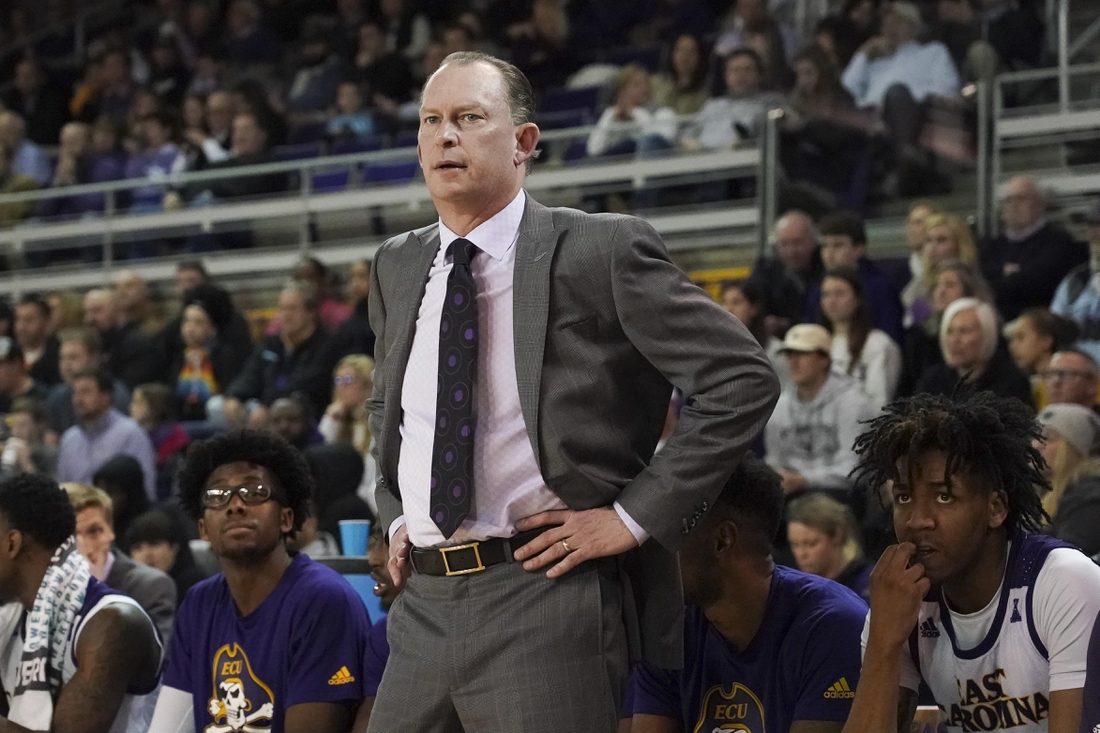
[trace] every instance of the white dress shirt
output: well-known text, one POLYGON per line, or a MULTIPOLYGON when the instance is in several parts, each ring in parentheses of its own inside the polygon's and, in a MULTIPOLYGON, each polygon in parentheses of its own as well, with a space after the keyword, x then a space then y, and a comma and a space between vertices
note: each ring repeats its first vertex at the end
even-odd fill
POLYGON ((933 41, 925 44, 910 42, 901 45, 894 54, 869 61, 865 53, 856 53, 842 75, 842 84, 853 96, 858 107, 876 107, 881 105, 888 89, 898 83, 906 86, 916 101, 922 101, 931 94, 947 97, 957 96, 960 86, 959 76, 947 48, 942 43, 933 41))
MULTIPOLYGON (((476 284, 479 328, 475 417, 473 499, 470 513, 452 537, 446 540, 430 516, 430 477, 435 431, 439 326, 451 263, 447 250, 458 235, 439 222, 440 246, 431 267, 417 317, 416 328, 403 381, 401 404, 403 413, 398 469, 398 480, 404 513, 388 527, 390 536, 405 522, 411 543, 420 548, 515 535, 515 521, 546 510, 567 509, 564 503, 546 484, 540 472, 522 414, 517 382, 513 332, 513 276, 519 227, 525 204, 525 195, 522 190, 508 206, 464 236, 481 251, 472 259, 471 270, 476 284)), ((648 536, 616 503, 614 508, 640 544, 648 536)))

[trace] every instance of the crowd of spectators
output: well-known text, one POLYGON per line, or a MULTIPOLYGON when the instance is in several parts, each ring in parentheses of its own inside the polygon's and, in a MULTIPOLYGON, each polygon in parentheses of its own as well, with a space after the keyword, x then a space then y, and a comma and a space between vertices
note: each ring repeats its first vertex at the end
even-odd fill
MULTIPOLYGON (((115 209, 146 212, 279 192, 289 185, 285 175, 268 174, 193 185, 172 185, 179 172, 226 169, 274 160, 279 145, 320 141, 336 152, 366 151, 392 142, 408 145, 417 125, 419 86, 449 52, 480 49, 511 59, 528 75, 543 100, 563 88, 600 87, 600 102, 587 105, 569 124, 597 123, 585 149, 589 156, 729 148, 757 138, 766 110, 784 108, 782 165, 816 202, 860 210, 868 204, 868 192, 925 192, 943 189, 928 110, 966 107, 959 93, 964 81, 1039 63, 1043 22, 1030 3, 988 0, 973 8, 968 0, 923 3, 846 0, 821 19, 812 33, 798 32, 789 3, 754 0, 649 0, 642 2, 568 0, 342 0, 318 3, 303 0, 151 0, 133 3, 125 20, 89 38, 83 57, 59 59, 56 38, 26 47, 0 73, 0 193, 142 177, 148 181, 116 197, 115 209)), ((98 216, 107 204, 102 194, 80 194, 0 207, 0 223, 41 218, 98 216)), ((218 246, 248 246, 248 237, 204 237, 186 243, 194 253, 218 246)), ((30 22, 25 8, 15 7, 0 23, 10 33, 30 22)), ((158 243, 133 241, 119 253, 139 258, 157 253, 158 243)))
POLYGON ((805 212, 789 211, 777 220, 773 253, 758 260, 749 278, 725 284, 722 294, 724 307, 746 323, 777 366, 785 388, 759 448, 779 475, 788 498, 821 492, 845 504, 873 535, 881 518, 850 475, 855 459, 851 445, 862 424, 896 399, 923 393, 947 396, 978 390, 1018 399, 1037 411, 1046 431, 1045 453, 1056 490, 1044 498, 1053 532, 1093 554, 1100 550, 1099 505, 1093 487, 1093 433, 1100 410, 1100 373, 1095 346, 1094 308, 1100 283, 1094 272, 1100 253, 1100 201, 1086 215, 1088 242, 1077 241, 1067 230, 1049 220, 1042 191, 1031 178, 1019 177, 1011 181, 1001 202, 1002 233, 977 242, 966 219, 924 200, 911 207, 906 231, 911 257, 894 265, 866 259, 867 238, 861 218, 848 212, 833 212, 814 222, 805 212))
POLYGON ((184 517, 178 502, 178 477, 185 452, 194 441, 234 428, 248 427, 272 431, 303 452, 322 486, 314 498, 314 520, 303 529, 300 548, 315 556, 341 554, 337 528, 340 519, 373 517, 376 467, 369 453, 372 443, 364 406, 371 389, 374 337, 366 316, 371 267, 365 260, 352 265, 347 304, 332 272, 316 259, 302 259, 282 288, 269 333, 261 323, 255 333, 227 290, 210 280, 199 261, 180 262, 176 279, 178 313, 168 312, 153 288, 133 271, 120 271, 111 286, 78 293, 25 294, 14 306, 0 306, 0 412, 5 416, 0 443, 0 477, 38 473, 55 479, 68 491, 77 515, 77 542, 96 576, 138 599, 167 636, 177 602, 194 582, 216 571, 209 557, 193 556, 190 543, 198 537, 196 525, 184 517))

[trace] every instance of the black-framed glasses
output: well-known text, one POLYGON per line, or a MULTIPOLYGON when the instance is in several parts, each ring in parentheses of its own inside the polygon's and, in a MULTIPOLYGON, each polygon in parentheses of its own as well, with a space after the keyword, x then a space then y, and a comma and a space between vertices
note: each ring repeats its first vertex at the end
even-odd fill
POLYGON ((273 492, 269 485, 258 484, 244 485, 237 487, 224 487, 208 488, 203 492, 202 501, 204 508, 217 509, 228 505, 234 495, 239 496, 246 505, 256 505, 264 503, 273 498, 273 492))

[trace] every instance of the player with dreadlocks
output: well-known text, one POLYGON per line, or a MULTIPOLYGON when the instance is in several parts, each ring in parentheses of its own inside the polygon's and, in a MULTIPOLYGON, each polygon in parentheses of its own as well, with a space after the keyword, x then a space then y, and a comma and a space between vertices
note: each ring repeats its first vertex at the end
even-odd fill
POLYGON ((951 733, 1010 729, 1028 733, 1077 733, 1080 722, 1087 644, 1100 604, 1100 570, 1075 548, 1036 532, 1047 519, 1038 496, 1050 487, 1042 475, 1042 458, 1032 443, 1041 435, 1030 409, 1018 401, 981 393, 952 398, 921 395, 892 404, 856 441, 857 477, 873 488, 890 485, 895 532, 900 543, 885 550, 871 576, 871 608, 863 635, 864 665, 845 733, 890 733, 909 730, 921 679, 929 686, 951 733))

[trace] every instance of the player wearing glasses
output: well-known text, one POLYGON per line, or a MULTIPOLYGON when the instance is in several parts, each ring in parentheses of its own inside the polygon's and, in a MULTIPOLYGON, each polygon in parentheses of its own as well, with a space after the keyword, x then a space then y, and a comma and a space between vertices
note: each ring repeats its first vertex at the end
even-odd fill
POLYGON ((286 540, 302 527, 314 483, 304 459, 280 437, 266 432, 243 430, 217 436, 191 447, 179 479, 181 504, 198 522, 200 532, 219 559, 223 572, 193 587, 180 606, 163 689, 154 714, 150 733, 176 733, 190 730, 220 733, 234 731, 304 733, 341 733, 349 730, 362 696, 362 668, 369 623, 363 602, 339 575, 302 554, 289 555, 286 540))

